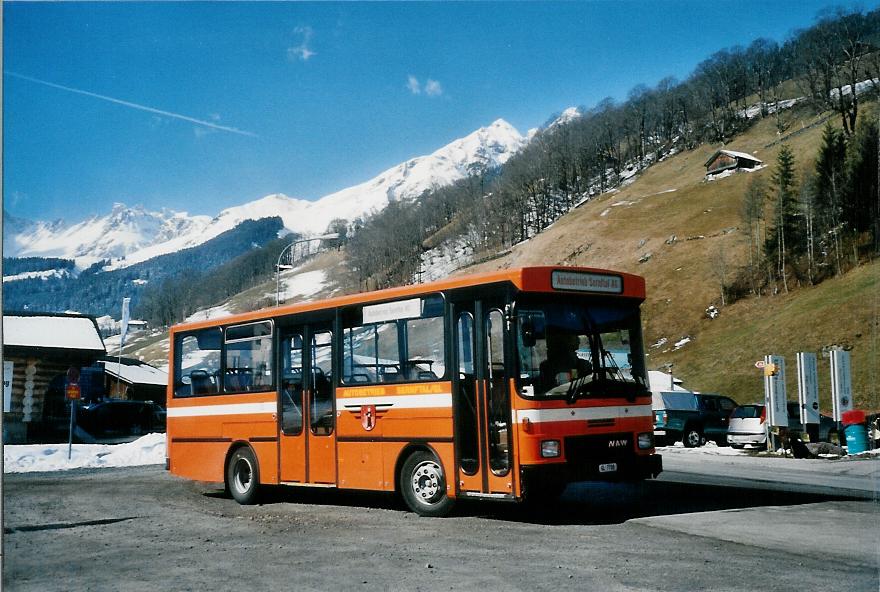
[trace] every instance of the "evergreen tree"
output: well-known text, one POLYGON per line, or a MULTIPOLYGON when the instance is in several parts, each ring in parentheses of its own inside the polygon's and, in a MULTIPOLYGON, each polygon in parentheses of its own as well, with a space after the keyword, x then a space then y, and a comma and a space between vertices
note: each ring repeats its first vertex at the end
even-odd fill
POLYGON ((847 149, 846 162, 846 190, 841 209, 841 216, 849 231, 857 235, 868 232, 874 233, 876 239, 878 220, 878 198, 877 194, 878 178, 878 129, 876 121, 867 118, 862 120, 847 149))
POLYGON ((740 213, 742 221, 748 232, 749 248, 748 247, 749 258, 748 271, 750 287, 753 293, 760 294, 757 281, 758 277, 757 269, 760 263, 762 229, 764 222, 764 207, 767 194, 767 189, 763 178, 757 176, 752 178, 747 188, 740 213))
POLYGON ((776 200, 774 216, 774 225, 769 231, 765 245, 765 251, 768 259, 775 267, 776 277, 783 280, 784 290, 788 291, 786 268, 795 255, 804 252, 804 243, 797 220, 798 212, 795 184, 794 156, 788 144, 783 144, 778 155, 776 167, 773 172, 771 179, 776 200))
POLYGON ((846 155, 845 135, 829 123, 825 127, 815 167, 815 175, 812 181, 812 198, 815 216, 815 235, 820 237, 819 244, 822 250, 833 258, 837 274, 841 273, 840 263, 841 255, 840 240, 841 204, 846 182, 844 171, 846 155))

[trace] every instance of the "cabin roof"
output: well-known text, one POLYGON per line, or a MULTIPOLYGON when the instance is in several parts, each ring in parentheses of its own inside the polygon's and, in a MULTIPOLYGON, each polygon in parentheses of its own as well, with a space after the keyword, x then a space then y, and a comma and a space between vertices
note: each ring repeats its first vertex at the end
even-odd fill
POLYGON ((764 162, 758 158, 750 154, 742 152, 724 149, 720 149, 715 151, 709 159, 705 162, 704 166, 707 166, 713 162, 721 153, 737 159, 745 159, 760 163, 764 162))
POLYGON ((66 313, 11 313, 3 315, 3 342, 5 346, 85 351, 105 354, 105 347, 94 318, 85 315, 66 313))

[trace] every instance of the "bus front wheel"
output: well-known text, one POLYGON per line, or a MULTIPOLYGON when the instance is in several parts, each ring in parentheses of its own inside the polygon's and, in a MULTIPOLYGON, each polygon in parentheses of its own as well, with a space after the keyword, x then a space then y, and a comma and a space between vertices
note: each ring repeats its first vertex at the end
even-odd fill
POLYGON ((249 447, 241 447, 232 454, 228 463, 226 473, 226 485, 235 500, 241 505, 251 505, 257 503, 259 490, 259 468, 253 452, 249 447))
POLYGON ((410 455, 402 466, 399 480, 402 496, 407 505, 412 511, 421 516, 434 517, 446 516, 451 512, 454 502, 446 493, 446 480, 440 461, 431 453, 424 451, 417 451, 410 455))

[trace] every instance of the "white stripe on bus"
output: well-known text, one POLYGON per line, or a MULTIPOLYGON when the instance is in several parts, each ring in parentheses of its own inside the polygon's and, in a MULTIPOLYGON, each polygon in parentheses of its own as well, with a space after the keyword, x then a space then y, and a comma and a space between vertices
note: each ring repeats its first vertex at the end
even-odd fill
POLYGON ((630 406, 614 406, 566 409, 543 409, 516 410, 516 423, 520 423, 527 418, 531 423, 577 421, 611 419, 619 419, 633 417, 651 417, 653 413, 651 405, 634 405, 630 406))
POLYGON ((424 408, 452 408, 452 393, 439 393, 435 394, 405 395, 399 396, 371 396, 344 398, 337 398, 337 408, 343 408, 354 410, 366 405, 374 405, 378 407, 392 407, 409 409, 424 408))
POLYGON ((212 416, 235 415, 254 414, 273 413, 277 412, 277 402, 265 402, 263 403, 244 403, 213 405, 178 407, 171 407, 167 408, 167 417, 193 417, 212 416))

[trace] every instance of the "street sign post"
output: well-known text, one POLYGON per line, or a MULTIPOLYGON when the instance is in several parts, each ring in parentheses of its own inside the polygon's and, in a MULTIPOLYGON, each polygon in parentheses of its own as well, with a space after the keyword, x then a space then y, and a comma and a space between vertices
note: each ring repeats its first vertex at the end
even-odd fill
POLYGON ((785 378, 785 362, 783 356, 767 355, 764 359, 764 365, 763 369, 765 394, 765 407, 767 413, 768 439, 774 451, 777 447, 777 440, 772 428, 788 426, 787 405, 785 378))
POLYGON ((78 382, 80 375, 79 368, 73 366, 68 369, 66 378, 65 393, 66 398, 69 402, 70 406, 70 420, 69 431, 68 454, 68 461, 72 456, 72 440, 75 427, 76 406, 81 396, 81 390, 78 382))
POLYGON ((768 416, 768 424, 775 427, 788 427, 786 388, 785 375, 785 361, 782 356, 767 355, 764 361, 765 402, 767 406, 768 416))
POLYGON ((844 350, 831 350, 830 364, 833 412, 833 419, 837 422, 841 422, 843 413, 853 408, 852 395, 851 368, 850 353, 844 350))
POLYGON ((820 421, 817 367, 817 359, 815 353, 801 352, 797 354, 798 380, 798 392, 800 423, 804 426, 804 430, 811 442, 817 441, 819 436, 818 426, 820 421))
POLYGON ((801 352, 797 354, 798 378, 798 391, 800 407, 800 421, 803 425, 812 424, 818 424, 820 420, 817 369, 817 359, 815 353, 801 352))

